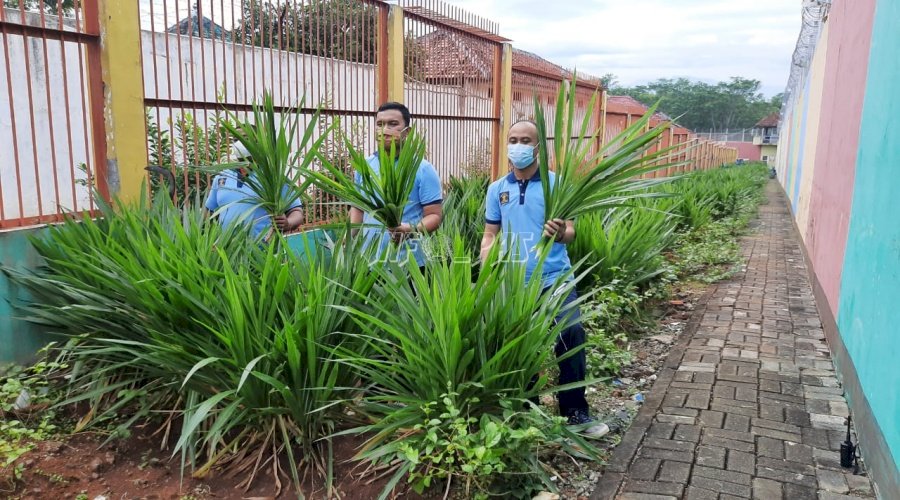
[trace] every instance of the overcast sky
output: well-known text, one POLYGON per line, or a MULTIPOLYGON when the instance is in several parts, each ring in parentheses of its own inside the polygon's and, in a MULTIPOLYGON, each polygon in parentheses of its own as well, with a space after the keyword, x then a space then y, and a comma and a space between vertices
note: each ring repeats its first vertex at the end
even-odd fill
POLYGON ((762 90, 768 97, 783 91, 788 79, 791 57, 801 25, 801 0, 450 0, 450 3, 499 23, 501 35, 512 39, 515 47, 533 52, 558 64, 599 76, 613 72, 625 86, 643 83, 660 78, 684 77, 714 83, 737 75, 762 81, 762 90))

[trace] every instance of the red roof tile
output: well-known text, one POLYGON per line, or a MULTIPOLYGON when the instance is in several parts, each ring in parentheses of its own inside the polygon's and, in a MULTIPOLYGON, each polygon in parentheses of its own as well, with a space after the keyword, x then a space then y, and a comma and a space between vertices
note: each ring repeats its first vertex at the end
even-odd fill
POLYGON ((760 128, 777 127, 779 123, 780 119, 780 112, 774 112, 757 122, 755 126, 756 127, 760 128))
POLYGON ((423 36, 417 39, 422 46, 424 57, 424 69, 426 79, 468 78, 485 79, 490 80, 493 66, 492 44, 468 39, 468 37, 447 31, 437 30, 427 35, 423 36))
POLYGON ((610 95, 607 100, 607 113, 641 115, 649 108, 630 96, 624 96, 610 95))

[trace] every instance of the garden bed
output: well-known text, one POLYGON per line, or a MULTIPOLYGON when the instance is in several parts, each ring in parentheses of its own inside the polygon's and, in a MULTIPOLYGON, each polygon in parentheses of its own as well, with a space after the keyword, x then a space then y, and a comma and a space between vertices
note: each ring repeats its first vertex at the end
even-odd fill
MULTIPOLYGON (((35 443, 35 448, 20 457, 15 463, 20 469, 18 478, 13 480, 16 466, 0 468, 0 477, 4 478, 0 491, 10 498, 41 499, 50 496, 64 498, 97 498, 197 499, 216 498, 274 498, 276 491, 270 468, 265 469, 249 490, 244 492, 239 479, 215 473, 204 479, 193 479, 188 472, 182 481, 179 474, 179 457, 161 449, 161 440, 154 427, 140 426, 132 429, 131 436, 104 444, 106 435, 88 432, 35 443)), ((588 388, 588 399, 594 413, 600 420, 609 424, 612 432, 597 443, 605 459, 624 434, 640 407, 640 396, 651 390, 656 374, 687 323, 691 312, 704 290, 699 286, 675 291, 674 299, 657 305, 665 312, 656 326, 630 342, 632 360, 615 379, 588 388)), ((336 487, 348 499, 368 499, 377 497, 387 479, 373 480, 374 475, 349 461, 363 439, 340 437, 335 441, 336 487)), ((587 498, 603 470, 604 462, 559 457, 548 462, 556 469, 561 498, 587 498)), ((314 499, 323 492, 307 485, 306 495, 314 499)), ((407 491, 403 496, 417 499, 416 493, 407 491)), ((552 405, 552 397, 545 397, 545 404, 552 405)))
MULTIPOLYGON (((0 477, 6 478, 0 486, 0 496, 7 498, 33 499, 58 498, 116 498, 174 499, 239 498, 275 498, 278 488, 269 467, 261 471, 259 478, 245 492, 240 479, 215 473, 204 479, 193 479, 188 471, 183 480, 179 474, 179 457, 172 458, 170 452, 160 450, 160 438, 152 435, 154 430, 147 427, 139 427, 128 439, 119 439, 103 446, 105 436, 92 433, 82 433, 55 440, 36 443, 35 448, 23 455, 16 463, 21 466, 17 479, 13 480, 15 467, 0 468, 0 477)), ((335 475, 337 491, 347 492, 343 498, 376 499, 387 479, 373 480, 373 476, 348 461, 361 443, 361 439, 344 437, 335 439, 336 470, 335 475)), ((323 490, 313 488, 307 480, 304 493, 310 498, 323 497, 323 490)), ((290 484, 282 484, 282 490, 290 490, 290 484)), ((291 496, 282 494, 282 498, 291 496)))
POLYGON ((54 244, 35 242, 52 265, 40 275, 12 275, 40 298, 25 309, 34 320, 57 328, 72 340, 52 357, 0 385, 0 489, 15 498, 75 497, 248 498, 294 497, 296 487, 309 497, 320 498, 330 478, 333 497, 374 498, 380 493, 416 497, 410 487, 429 497, 469 498, 490 493, 523 499, 542 489, 555 490, 565 499, 588 496, 603 469, 603 463, 626 430, 708 283, 727 277, 740 267, 734 243, 755 210, 759 171, 713 171, 672 186, 676 193, 585 225, 573 260, 590 259, 598 264, 580 286, 591 296, 583 305, 591 383, 586 392, 594 415, 613 430, 592 447, 555 415, 553 396, 544 396, 543 412, 530 411, 523 402, 541 388, 525 388, 542 373, 543 392, 551 393, 555 362, 552 352, 561 297, 544 297, 539 282, 526 282, 522 270, 491 257, 479 268, 457 265, 472 254, 469 232, 479 230, 482 209, 473 204, 472 216, 447 222, 456 243, 429 263, 428 279, 416 268, 362 266, 371 260, 355 245, 342 245, 308 263, 280 253, 276 246, 251 250, 224 230, 206 225, 198 212, 181 213, 165 203, 109 215, 100 223, 69 224, 56 230, 54 244), (23 422, 11 406, 36 410, 23 422), (210 466, 207 476, 194 480, 192 470, 210 466), (103 269, 70 262, 95 262, 101 254, 103 269), (357 433, 330 438, 334 433, 355 426, 357 433), (70 421, 59 417, 75 405, 70 421), (31 399, 19 403, 22 386, 31 399))

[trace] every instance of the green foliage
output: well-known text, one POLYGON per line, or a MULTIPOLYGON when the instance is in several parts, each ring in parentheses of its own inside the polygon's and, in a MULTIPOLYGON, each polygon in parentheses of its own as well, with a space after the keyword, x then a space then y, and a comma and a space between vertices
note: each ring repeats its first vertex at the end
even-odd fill
POLYGON ((730 277, 738 270, 741 259, 741 252, 734 233, 727 222, 716 221, 695 230, 681 237, 676 247, 676 271, 680 276, 707 283, 711 283, 730 277))
MULTIPOLYGON (((232 38, 251 46, 271 48, 354 62, 373 64, 377 59, 378 43, 379 9, 372 4, 351 0, 308 0, 301 3, 279 2, 243 2, 241 17, 232 32, 232 38)), ((410 32, 404 36, 404 69, 407 74, 418 79, 424 78, 425 50, 423 42, 410 32)))
POLYGON ((646 299, 650 298, 650 292, 641 293, 636 286, 614 279, 609 282, 598 286, 591 291, 591 301, 587 305, 593 312, 584 323, 589 327, 610 332, 620 332, 624 330, 628 330, 630 326, 638 326, 646 323, 645 313, 642 307, 646 299))
POLYGON ((318 155, 325 172, 304 167, 304 173, 314 182, 316 187, 350 205, 370 214, 387 228, 397 228, 402 222, 402 215, 415 183, 416 175, 425 155, 425 140, 412 128, 405 138, 398 154, 394 142, 387 149, 383 141, 379 146, 379 163, 377 168, 370 165, 365 154, 358 150, 348 141, 347 146, 353 168, 359 177, 358 185, 355 177, 322 155, 318 155))
POLYGON ((469 252, 469 258, 473 265, 480 259, 480 245, 484 230, 484 221, 486 193, 490 180, 487 174, 478 174, 461 178, 451 177, 445 189, 446 195, 443 202, 443 219, 439 232, 433 237, 422 241, 431 258, 446 259, 450 256, 453 239, 457 235, 462 237, 465 247, 469 252))
POLYGON ((715 84, 709 84, 684 78, 671 79, 663 78, 650 83, 629 88, 616 85, 615 75, 606 75, 613 83, 610 93, 618 95, 628 95, 647 105, 659 102, 660 110, 671 116, 678 116, 678 122, 685 127, 695 130, 719 130, 749 128, 754 126, 762 118, 781 108, 781 94, 767 99, 759 92, 761 84, 759 80, 737 77, 715 84))
POLYGON ((766 181, 765 166, 751 165, 692 173, 674 182, 658 187, 671 196, 639 201, 640 208, 617 209, 603 217, 596 215, 583 216, 576 221, 576 241, 568 246, 575 261, 587 256, 589 262, 599 261, 590 277, 594 278, 593 298, 586 306, 596 312, 584 322, 588 335, 588 366, 595 376, 615 376, 630 360, 626 338, 651 321, 646 312, 647 304, 664 297, 666 284, 677 274, 685 279, 710 282, 726 278, 738 269, 742 258, 737 239, 762 198, 762 189, 766 181), (663 257, 667 252, 673 263, 669 264, 663 257), (643 280, 636 280, 635 276, 648 276, 643 280))
MULTIPOLYGON (((271 215, 285 214, 293 204, 303 197, 311 182, 302 176, 319 154, 319 149, 328 134, 321 134, 313 140, 318 122, 319 110, 314 113, 297 145, 295 141, 302 117, 297 109, 280 113, 280 120, 276 116, 274 99, 270 93, 264 92, 261 103, 253 103, 252 122, 240 122, 233 113, 228 113, 229 120, 222 122, 222 126, 239 142, 245 147, 253 160, 244 165, 250 173, 244 180, 254 194, 240 203, 261 208, 271 215)), ((225 164, 218 168, 232 168, 237 164, 225 164)))
MULTIPOLYGON (((616 279, 612 280, 592 289, 591 300, 584 306, 589 312, 583 322, 587 335, 587 347, 588 367, 592 375, 599 377, 615 376, 625 366, 631 362, 632 356, 628 346, 628 338, 654 321, 646 312, 646 304, 657 298, 660 293, 656 288, 660 285, 651 286, 640 292, 636 286, 616 279)), ((670 268, 664 264, 662 273, 657 278, 658 282, 665 283, 669 280, 670 268)))
POLYGON ((652 200, 645 203, 636 203, 634 207, 615 209, 606 213, 590 213, 578 218, 575 223, 576 240, 567 246, 572 261, 579 261, 584 258, 597 263, 585 284, 610 283, 617 279, 625 285, 644 285, 665 271, 665 261, 661 253, 671 245, 675 238, 676 219, 668 213, 654 207, 652 200))
POLYGON ((374 62, 377 52, 378 9, 370 4, 349 0, 311 0, 300 4, 261 2, 242 3, 242 16, 232 33, 237 40, 255 46, 307 53, 308 54, 357 62, 374 62))
MULTIPOLYGON (((378 465, 393 463, 405 441, 420 443, 423 438, 407 430, 430 420, 431 404, 453 394, 453 406, 465 417, 482 415, 500 419, 507 409, 520 410, 526 399, 546 391, 547 377, 539 372, 545 361, 552 358, 554 341, 566 323, 554 321, 573 282, 559 283, 559 294, 545 295, 540 280, 525 281, 525 269, 501 258, 499 246, 494 247, 476 277, 466 259, 468 252, 462 237, 456 236, 451 260, 429 262, 426 279, 414 262, 409 262, 406 271, 394 265, 376 269, 382 300, 353 303, 350 310, 367 334, 360 336, 362 351, 344 350, 344 357, 371 385, 364 396, 361 411, 369 417, 370 423, 351 431, 371 436, 358 457, 378 465)), ((427 466, 422 459, 406 456, 406 466, 398 469, 383 497, 404 474, 411 471, 427 476, 427 466)), ((589 449, 575 434, 566 437, 589 449)), ((447 435, 454 433, 443 424, 447 435)))
MULTIPOLYGON (((341 117, 334 115, 323 114, 319 119, 318 133, 326 137, 319 149, 319 154, 325 161, 349 175, 353 175, 350 152, 351 146, 357 150, 364 150, 366 146, 366 122, 369 117, 341 117)), ((309 188, 309 202, 304 208, 307 222, 326 222, 336 226, 344 225, 348 212, 348 205, 335 201, 333 196, 314 185, 309 188)), ((333 99, 328 97, 320 103, 323 110, 332 109, 333 99)))
POLYGON ((27 12, 37 12, 42 11, 46 14, 55 15, 62 15, 72 17, 76 6, 75 0, 3 0, 3 8, 19 9, 23 9, 27 12))
POLYGON ((625 366, 631 364, 632 354, 628 347, 628 336, 624 333, 610 334, 603 330, 595 330, 589 329, 587 340, 588 345, 587 352, 588 366, 593 376, 600 377, 616 376, 625 366))
POLYGON ((767 181, 765 167, 760 164, 751 164, 744 166, 715 169, 690 173, 680 179, 661 188, 665 192, 669 194, 669 198, 655 200, 656 206, 659 210, 666 211, 678 216, 679 227, 685 231, 701 228, 712 221, 744 214, 751 214, 762 200, 762 189, 767 181))
MULTIPOLYGON (((736 238, 758 203, 765 180, 764 167, 750 166, 690 174, 676 182, 627 193, 629 207, 615 207, 618 190, 600 201, 615 208, 602 216, 589 210, 579 216, 574 256, 586 256, 584 272, 553 295, 544 295, 540 280, 526 281, 522 266, 509 262, 497 244, 480 268, 472 265, 481 237, 486 177, 450 181, 444 227, 436 236, 444 253, 428 262, 425 276, 413 262, 378 264, 358 240, 343 240, 305 260, 285 251, 282 239, 263 245, 248 242, 249 227, 208 224, 197 206, 175 207, 165 195, 114 211, 105 205, 101 219, 61 223, 33 242, 46 263, 36 274, 6 269, 5 273, 35 298, 22 309, 29 320, 64 335, 57 362, 69 365, 66 403, 85 402, 89 409, 77 429, 107 423, 117 437, 157 412, 172 416, 163 425, 181 425, 174 451, 200 478, 216 466, 254 478, 262 464, 285 457, 298 490, 303 470, 318 472, 331 491, 331 436, 343 433, 363 433, 368 440, 356 457, 377 467, 393 467, 383 499, 404 479, 419 493, 440 486, 459 489, 465 497, 526 497, 538 488, 554 490, 543 463, 547 450, 597 458, 596 450, 557 419, 525 406, 528 397, 555 391, 541 369, 555 362, 553 344, 565 322, 555 323, 567 291, 578 284, 592 283, 581 300, 590 368, 594 377, 613 376, 629 362, 628 335, 648 320, 646 304, 658 298, 672 271, 660 256, 669 253, 682 276, 715 279, 739 256, 736 238), (353 422, 346 421, 348 407, 356 414, 353 422)), ((4 458, 25 452, 28 439, 39 439, 55 431, 37 422, 26 435, 7 419, 0 433, 0 453, 4 458)), ((268 120, 260 154, 279 164, 291 148, 277 138, 291 126, 279 125, 264 106, 260 124, 268 120)), ((347 197, 404 201, 406 174, 396 171, 390 189, 371 171, 369 194, 347 197)), ((335 160, 328 178, 346 193, 355 188, 342 162, 335 160)), ((398 164, 410 173, 422 149, 414 143, 398 164)), ((6 381, 0 394, 7 405, 20 386, 6 381)), ((362 158, 351 144, 346 145, 354 168, 362 158)), ((40 376, 29 391, 41 395, 40 376)))
MULTIPOLYGON (((650 120, 656 109, 655 104, 639 119, 595 152, 599 130, 592 132, 592 117, 598 94, 594 94, 589 101, 580 128, 576 122, 577 89, 574 80, 567 85, 561 85, 557 98, 556 111, 551 132, 545 122, 543 106, 538 97, 534 96, 534 109, 538 132, 538 162, 545 202, 545 220, 559 219, 570 220, 591 212, 606 210, 640 198, 651 198, 661 196, 659 192, 649 189, 671 180, 666 178, 641 179, 642 174, 666 168, 673 165, 661 161, 682 146, 674 146, 649 152, 672 123, 664 122, 648 130, 650 120), (555 174, 551 183, 551 151, 548 140, 550 136, 555 137, 552 150, 555 174)), ((547 247, 548 239, 542 237, 541 244, 547 247)))
POLYGON ((227 465, 254 475, 266 455, 288 456, 295 485, 300 485, 298 466, 321 472, 330 488, 331 456, 327 437, 341 418, 339 403, 359 381, 348 365, 332 361, 334 349, 355 341, 359 337, 335 332, 360 332, 344 308, 349 297, 367 296, 375 280, 368 270, 369 257, 356 245, 340 245, 333 254, 320 251, 309 261, 279 250, 285 245, 257 245, 248 240, 247 229, 240 225, 229 227, 206 223, 199 208, 177 210, 165 195, 137 206, 105 207, 103 219, 66 222, 50 229, 46 239, 32 241, 47 265, 34 275, 5 271, 36 298, 23 309, 28 319, 68 338, 59 355, 72 366, 70 396, 63 404, 84 401, 91 406, 78 428, 113 420, 121 432, 159 410, 181 417, 182 427, 174 451, 202 477, 211 467, 227 465))
POLYGON ((393 455, 402 462, 401 468, 410 468, 408 480, 416 492, 421 494, 438 481, 444 481, 448 491, 454 481, 460 484, 465 498, 487 498, 493 496, 516 498, 529 497, 549 480, 537 461, 536 450, 549 447, 563 435, 565 419, 561 417, 549 417, 537 411, 513 411, 509 401, 500 402, 503 409, 501 415, 481 414, 479 418, 459 410, 458 394, 450 392, 442 395, 439 400, 427 403, 423 407, 423 421, 413 427, 413 435, 401 441, 393 455))
MULTIPOLYGON (((151 118, 151 109, 147 108, 146 113, 147 139, 149 164, 172 172, 176 197, 189 202, 200 200, 206 193, 210 178, 209 172, 203 170, 200 166, 219 163, 227 160, 234 140, 223 125, 227 119, 219 111, 215 112, 212 124, 203 127, 192 113, 186 112, 168 124, 176 132, 173 138, 169 130, 159 127, 158 123, 151 118)), ((158 175, 150 175, 151 190, 155 191, 165 187, 166 177, 158 175)))
POLYGON ((55 362, 41 361, 27 368, 15 366, 6 372, 0 380, 0 467, 6 467, 32 448, 32 442, 48 439, 57 433, 58 428, 55 421, 56 415, 55 411, 46 409, 59 394, 51 390, 55 385, 53 380, 61 370, 65 370, 67 366, 55 362))
POLYGON ((737 238, 755 211, 763 196, 763 188, 766 182, 766 167, 759 163, 745 166, 713 170, 692 174, 684 179, 667 187, 681 196, 678 207, 689 230, 680 235, 674 249, 676 270, 681 277, 709 283, 729 277, 738 270, 742 257, 737 238))

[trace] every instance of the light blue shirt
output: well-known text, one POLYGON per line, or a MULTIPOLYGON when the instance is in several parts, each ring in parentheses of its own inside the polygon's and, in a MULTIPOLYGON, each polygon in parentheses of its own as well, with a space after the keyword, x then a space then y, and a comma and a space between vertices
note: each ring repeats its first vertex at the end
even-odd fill
MULTIPOLYGON (((529 280, 537 265, 539 255, 534 250, 543 233, 545 204, 540 172, 536 172, 530 180, 520 181, 512 172, 489 185, 486 197, 486 223, 500 226, 500 239, 505 251, 512 243, 519 247, 510 254, 526 265, 526 276, 529 280)), ((553 243, 549 254, 543 265, 541 278, 544 287, 550 286, 562 275, 572 269, 566 246, 560 243, 553 243)), ((551 183, 555 177, 555 173, 550 172, 551 183)))
MULTIPOLYGON (((417 172, 414 185, 408 201, 403 210, 402 221, 413 226, 422 220, 426 206, 442 203, 442 189, 440 179, 434 166, 426 160, 422 160, 417 172)), ((365 213, 363 223, 368 226, 363 229, 366 245, 378 244, 378 255, 382 257, 392 244, 390 233, 385 230, 384 226, 368 213, 365 213)), ((425 254, 422 247, 418 241, 414 239, 406 242, 399 248, 396 257, 398 262, 404 263, 410 251, 419 266, 425 266, 425 254)), ((379 157, 376 153, 367 158, 368 163, 378 174, 379 170, 379 157)), ((361 181, 361 176, 357 172, 354 179, 358 185, 361 181)))
MULTIPOLYGON (((249 200, 256 195, 248 184, 240 181, 237 170, 225 170, 214 177, 204 206, 212 212, 218 211, 219 222, 226 226, 239 221, 252 226, 251 234, 254 238, 267 231, 271 225, 271 215, 263 209, 257 206, 249 200)), ((296 200, 291 206, 291 210, 301 206, 300 200, 296 200)), ((286 185, 283 194, 287 196, 288 187, 286 185)))

